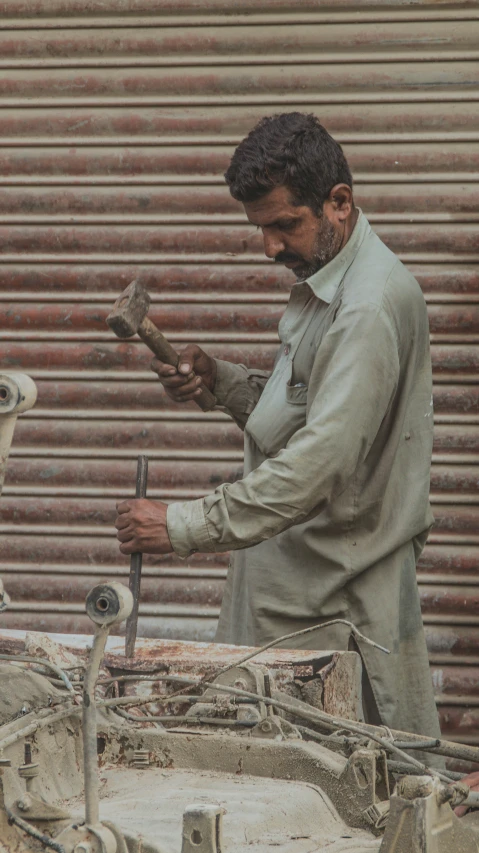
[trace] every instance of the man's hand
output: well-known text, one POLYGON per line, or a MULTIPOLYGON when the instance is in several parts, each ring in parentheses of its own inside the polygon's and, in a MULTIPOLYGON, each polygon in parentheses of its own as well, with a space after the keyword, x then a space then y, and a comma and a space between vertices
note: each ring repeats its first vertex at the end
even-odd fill
MULTIPOLYGON (((472 773, 461 779, 461 783, 465 784, 473 791, 479 791, 479 772, 477 771, 472 773)), ((454 809, 456 816, 461 817, 469 810, 467 806, 460 805, 454 809)))
POLYGON ((117 529, 117 538, 120 542, 120 551, 127 555, 137 552, 153 554, 165 554, 173 551, 167 529, 166 519, 167 515, 167 505, 160 502, 155 502, 145 499, 131 499, 117 504, 116 508, 118 513, 115 525, 117 529))
POLYGON ((194 399, 200 395, 201 391, 198 387, 202 382, 213 392, 216 379, 216 362, 196 345, 188 345, 180 354, 180 358, 177 369, 154 358, 151 366, 152 370, 156 372, 168 396, 177 403, 183 403, 194 399))

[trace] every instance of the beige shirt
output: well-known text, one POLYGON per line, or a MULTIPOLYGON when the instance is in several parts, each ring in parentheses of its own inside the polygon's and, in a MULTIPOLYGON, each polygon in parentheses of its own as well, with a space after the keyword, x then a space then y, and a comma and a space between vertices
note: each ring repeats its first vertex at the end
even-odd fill
MULTIPOLYGON (((259 645, 290 632, 334 618, 350 619, 364 633, 392 651, 389 657, 366 645, 360 648, 381 717, 391 727, 436 735, 438 731, 416 582, 416 562, 433 521, 428 498, 433 426, 432 387, 427 314, 422 293, 415 279, 372 231, 361 212, 349 241, 333 261, 306 281, 295 285, 279 327, 280 349, 271 374, 218 360, 217 399, 245 432, 245 478, 219 487, 204 499, 169 505, 167 523, 173 548, 181 557, 196 551, 233 551, 216 640, 236 644, 259 645)), ((318 631, 295 644, 302 648, 348 648, 349 632, 345 625, 318 631)))

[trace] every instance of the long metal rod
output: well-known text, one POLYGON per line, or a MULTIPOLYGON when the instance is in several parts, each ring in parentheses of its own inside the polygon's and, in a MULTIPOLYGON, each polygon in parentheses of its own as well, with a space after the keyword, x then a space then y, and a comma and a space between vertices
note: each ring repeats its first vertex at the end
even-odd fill
MULTIPOLYGON (((131 555, 130 566, 129 587, 133 597, 133 609, 127 621, 126 626, 125 654, 127 658, 132 658, 134 655, 137 632, 138 614, 141 582, 142 556, 142 552, 136 552, 131 555)), ((148 457, 141 454, 138 458, 136 484, 136 499, 146 498, 148 469, 148 457)))
POLYGON ((96 826, 99 822, 99 797, 97 747, 97 730, 96 707, 94 690, 100 667, 103 658, 109 631, 107 626, 97 626, 90 655, 90 659, 84 682, 82 717, 84 775, 85 821, 87 826, 96 826))

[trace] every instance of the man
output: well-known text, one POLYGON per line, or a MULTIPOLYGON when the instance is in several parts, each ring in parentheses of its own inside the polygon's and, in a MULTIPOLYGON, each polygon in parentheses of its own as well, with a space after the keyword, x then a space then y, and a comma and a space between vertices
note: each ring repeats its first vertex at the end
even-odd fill
MULTIPOLYGON (((341 148, 313 116, 294 113, 264 118, 237 148, 225 177, 234 198, 242 202, 249 221, 262 231, 265 255, 292 270, 297 279, 278 329, 281 343, 272 374, 212 359, 196 345, 183 351, 178 370, 157 362, 153 366, 170 397, 178 402, 194 399, 201 378, 245 433, 245 479, 221 486, 204 499, 169 505, 147 501, 126 501, 118 506, 117 533, 124 555, 139 550, 149 553, 233 551, 216 640, 236 644, 260 645, 290 632, 337 618, 351 621, 366 635, 390 650, 390 656, 359 642, 367 676, 364 683, 366 720, 435 737, 439 731, 430 677, 416 581, 416 563, 433 521, 428 499, 433 422, 428 325, 425 304, 417 282, 373 232, 363 214, 354 206, 351 174, 341 148)), ((338 623, 285 645, 318 649, 353 649, 350 628, 338 623)))

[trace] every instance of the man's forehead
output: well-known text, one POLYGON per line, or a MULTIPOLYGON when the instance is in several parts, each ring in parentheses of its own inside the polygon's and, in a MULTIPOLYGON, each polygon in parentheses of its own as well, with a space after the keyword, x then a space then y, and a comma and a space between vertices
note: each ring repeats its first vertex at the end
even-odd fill
POLYGON ((298 216, 298 207, 294 205, 292 197, 288 188, 283 186, 275 188, 268 193, 257 200, 252 202, 245 202, 243 206, 249 220, 252 224, 261 225, 267 224, 286 216, 298 216))

